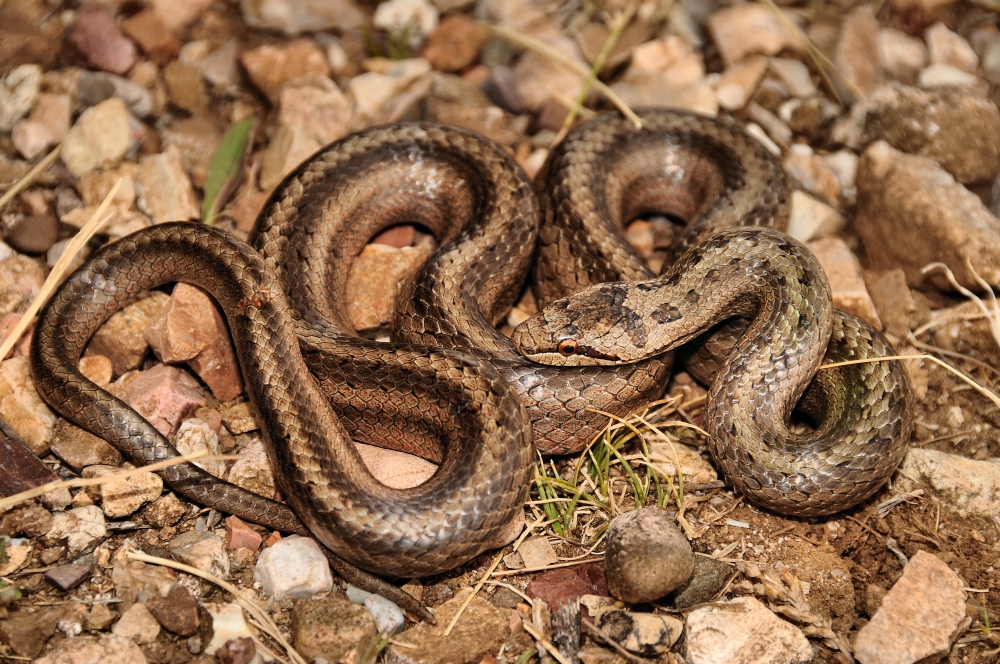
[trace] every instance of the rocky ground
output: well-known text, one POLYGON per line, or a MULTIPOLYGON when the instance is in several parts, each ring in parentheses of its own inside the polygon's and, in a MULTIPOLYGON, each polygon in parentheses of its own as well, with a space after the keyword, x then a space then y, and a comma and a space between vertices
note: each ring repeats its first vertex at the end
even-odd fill
MULTIPOLYGON (((0 0, 0 295, 0 340, 11 333, 74 236, 120 180, 101 230, 83 253, 144 226, 171 220, 210 221, 243 237, 276 183, 320 146, 372 124, 421 118, 462 125, 506 145, 530 175, 538 171, 611 33, 623 27, 599 74, 627 105, 676 106, 734 119, 783 160, 796 185, 790 232, 813 249, 830 276, 837 306, 862 316, 889 335, 902 355, 934 355, 996 393, 1000 364, 1000 315, 983 290, 1000 285, 1000 8, 991 0, 898 0, 728 4, 714 0, 615 1, 476 0, 241 0, 0 0), (213 162, 230 128, 251 129, 246 149, 213 162)), ((670 486, 644 497, 620 463, 610 463, 604 480, 576 472, 577 458, 555 459, 539 472, 578 483, 593 498, 566 508, 566 489, 541 479, 525 512, 526 530, 509 546, 441 577, 410 581, 405 588, 434 609, 438 626, 410 622, 393 603, 342 585, 312 539, 277 534, 180 499, 149 471, 83 488, 60 488, 0 512, 0 658, 54 662, 319 661, 398 662, 711 662, 997 662, 1000 571, 1000 402, 922 356, 907 363, 917 396, 916 429, 908 456, 889 487, 850 512, 820 519, 788 519, 750 507, 720 480, 698 436, 677 428, 650 439, 646 459, 634 442, 621 449, 642 480, 648 462, 670 486), (187 572, 135 557, 143 553, 189 566, 187 572), (229 581, 228 589, 195 573, 229 581)), ((275 487, 222 318, 202 291, 184 285, 157 291, 114 316, 89 345, 81 371, 137 409, 184 453, 206 450, 234 458, 203 462, 208 472, 267 496, 275 487)), ((37 397, 27 369, 30 329, 0 365, 0 492, 10 495, 54 479, 103 477, 131 467, 117 450, 56 415, 37 397)), ((374 239, 351 272, 352 322, 366 337, 384 336, 396 285, 435 249, 434 238, 406 225, 374 239)), ((408 487, 428 477, 435 467, 412 456, 361 446, 368 465, 385 483, 408 487)), ((663 418, 698 423, 704 390, 682 372, 673 381, 663 418)), ((673 231, 665 219, 634 221, 626 233, 657 270, 673 231)), ((605 95, 590 91, 580 118, 611 107, 605 95)), ((529 292, 508 317, 507 331, 534 310, 529 292)))

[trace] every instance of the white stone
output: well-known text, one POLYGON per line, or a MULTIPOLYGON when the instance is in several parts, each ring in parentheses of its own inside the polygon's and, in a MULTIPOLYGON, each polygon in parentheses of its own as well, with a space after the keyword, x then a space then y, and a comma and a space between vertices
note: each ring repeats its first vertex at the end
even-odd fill
POLYGON ((752 95, 767 69, 769 60, 763 56, 751 56, 729 66, 721 75, 714 86, 720 107, 732 111, 743 108, 752 95))
POLYGON ((751 122, 746 124, 744 128, 746 132, 756 139, 770 152, 774 155, 780 157, 781 155, 781 149, 767 134, 764 129, 755 123, 751 122))
POLYGON ((421 484, 429 479, 437 469, 436 465, 417 456, 398 451, 360 443, 355 443, 365 464, 379 482, 393 488, 410 488, 421 484))
POLYGON ((168 547, 173 557, 186 564, 224 579, 228 577, 230 572, 230 561, 224 540, 214 533, 193 530, 176 537, 169 543, 168 547))
POLYGON ((381 634, 392 636, 402 631, 405 623, 405 617, 401 610, 395 603, 377 594, 371 594, 363 600, 363 604, 374 620, 377 630, 381 634))
POLYGON ((727 66, 750 54, 762 53, 768 55, 775 55, 786 48, 799 48, 801 44, 799 39, 766 4, 755 3, 742 3, 729 6, 716 11, 708 18, 707 27, 723 61, 727 66))
POLYGON ((966 72, 975 73, 979 64, 979 58, 971 46, 959 35, 949 29, 945 24, 938 22, 927 28, 924 34, 931 65, 948 65, 966 72))
POLYGON ((247 24, 254 27, 280 30, 289 36, 305 33, 319 32, 332 29, 339 30, 356 30, 361 28, 366 20, 366 14, 351 0, 240 0, 243 17, 247 24))
POLYGON ((92 505, 54 514, 52 525, 46 537, 53 540, 67 539, 67 546, 71 552, 81 551, 95 541, 105 536, 107 532, 104 515, 99 507, 92 505))
POLYGON ((374 26, 396 35, 408 34, 410 47, 417 47, 437 27, 439 16, 438 9, 426 0, 386 0, 377 7, 373 19, 374 26))
POLYGON ((804 192, 795 189, 792 194, 792 210, 787 230, 788 234, 797 239, 804 242, 823 236, 836 234, 845 227, 846 221, 835 209, 804 192))
POLYGON ((879 31, 879 45, 883 69, 892 76, 898 78, 909 78, 914 76, 927 64, 928 52, 923 42, 900 31, 892 28, 884 28, 879 31))
POLYGON ((355 114, 360 119, 373 119, 390 99, 407 88, 415 79, 431 70, 431 64, 424 58, 414 58, 393 63, 384 73, 370 72, 356 76, 348 83, 347 91, 355 105, 355 114))
POLYGON ((91 170, 113 168, 119 164, 134 144, 135 120, 131 118, 124 101, 118 98, 110 98, 84 111, 70 130, 64 142, 61 158, 74 176, 79 177, 91 170))
POLYGON ((33 64, 27 64, 14 68, 0 83, 0 132, 10 132, 16 122, 26 115, 32 108, 35 103, 39 93, 42 71, 40 66, 33 64))
POLYGON ((237 460, 230 470, 228 478, 230 482, 259 495, 269 497, 274 495, 275 485, 273 474, 263 442, 259 438, 255 438, 240 451, 237 460))
POLYGON ((162 153, 144 157, 140 162, 135 181, 138 207, 156 223, 163 223, 169 221, 186 221, 199 219, 201 214, 197 198, 189 177, 183 166, 183 159, 177 146, 171 145, 162 153))
POLYGON ((787 87, 793 97, 808 97, 816 94, 817 90, 807 66, 802 62, 796 59, 786 58, 770 58, 770 68, 787 87))
MULTIPOLYGON (((182 455, 186 455, 205 450, 211 455, 218 455, 222 453, 217 435, 208 424, 196 418, 191 418, 183 422, 176 433, 172 442, 174 446, 182 455)), ((221 460, 214 461, 193 461, 195 465, 205 470, 215 477, 224 479, 227 471, 226 462, 221 460)))
POLYGON ((979 87, 982 82, 977 76, 949 65, 939 64, 933 64, 921 70, 918 80, 920 87, 924 88, 945 87, 979 87))
POLYGON ((261 583, 262 592, 277 601, 289 596, 299 598, 310 598, 332 590, 333 580, 328 562, 317 543, 311 538, 293 535, 278 541, 261 553, 254 571, 254 580, 261 583))
POLYGON ((822 156, 823 159, 837 177, 841 187, 842 191, 847 192, 855 189, 856 174, 859 158, 855 153, 849 150, 839 150, 841 151, 822 156))
POLYGON ((204 647, 202 654, 212 656, 231 639, 246 638, 254 638, 254 634, 245 620, 242 608, 236 603, 222 603, 204 602, 200 604, 211 616, 211 628, 212 638, 204 647))
POLYGON ((1000 460, 976 460, 935 450, 914 447, 909 450, 898 472, 897 490, 906 491, 919 487, 928 487, 946 505, 963 517, 977 516, 989 519, 1000 518, 1000 460))
POLYGON ((813 649, 800 629, 781 619, 753 597, 740 597, 729 602, 719 603, 692 611, 687 617, 687 638, 688 660, 693 664, 804 664, 813 660, 813 649))
MULTIPOLYGON (((101 501, 101 507, 106 517, 114 519, 130 515, 143 505, 154 501, 161 495, 163 488, 163 481, 157 474, 149 472, 142 472, 127 478, 106 482, 100 485, 101 501)), ((83 471, 82 476, 86 478, 95 477, 105 477, 119 472, 123 470, 113 466, 95 465, 87 467, 83 471)))
POLYGON ((27 446, 37 455, 41 456, 48 453, 49 447, 57 417, 37 393, 31 376, 29 358, 22 356, 17 356, 0 362, 0 419, 6 432, 15 437, 27 446))
POLYGON ((112 633, 118 636, 129 639, 138 644, 145 644, 155 641, 160 631, 160 625, 143 603, 135 602, 119 619, 112 628, 112 633))

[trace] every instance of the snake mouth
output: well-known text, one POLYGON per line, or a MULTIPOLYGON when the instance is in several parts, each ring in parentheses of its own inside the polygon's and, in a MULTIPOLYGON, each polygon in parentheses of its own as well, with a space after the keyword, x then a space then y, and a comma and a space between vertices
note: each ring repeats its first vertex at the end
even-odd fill
POLYGON ((587 353, 585 349, 581 348, 578 353, 570 356, 565 356, 555 351, 546 351, 524 354, 524 358, 535 363, 553 366, 609 366, 625 364, 620 359, 593 351, 593 355, 587 353))

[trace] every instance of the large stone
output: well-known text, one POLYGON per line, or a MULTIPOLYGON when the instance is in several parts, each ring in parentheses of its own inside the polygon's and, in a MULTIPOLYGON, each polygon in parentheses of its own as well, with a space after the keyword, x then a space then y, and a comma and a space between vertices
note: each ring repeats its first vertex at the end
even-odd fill
POLYGON ((967 628, 971 619, 966 616, 966 594, 963 581, 947 565, 934 555, 924 551, 918 551, 904 568, 903 573, 886 595, 872 620, 859 631, 855 643, 855 655, 861 664, 915 664, 919 662, 936 662, 946 658, 955 641, 967 628))
POLYGON ((462 664, 479 662, 484 655, 495 652, 507 640, 510 629, 510 620, 506 611, 500 611, 481 597, 473 597, 448 637, 443 633, 467 598, 463 591, 435 609, 436 626, 421 623, 408 630, 386 649, 387 660, 394 664, 462 664))
POLYGON ((198 199, 193 189, 190 178, 184 169, 180 152, 176 147, 170 146, 162 153, 143 158, 140 162, 136 177, 137 204, 139 208, 153 219, 154 223, 163 223, 169 221, 185 221, 199 219, 201 214, 198 199))
POLYGON ((996 500, 1000 492, 1000 460, 976 460, 935 450, 914 447, 909 450, 898 472, 901 491, 919 487, 928 488, 949 508, 963 517, 973 516, 988 519, 1000 518, 1000 503, 996 500))
POLYGON ((378 244, 367 244, 351 267, 346 288, 348 296, 347 307, 348 319, 357 331, 375 330, 389 323, 394 315, 396 298, 404 281, 420 267, 433 254, 433 245, 427 241, 416 246, 397 249, 378 244))
POLYGON ((138 368, 148 349, 148 343, 145 338, 144 331, 167 301, 169 296, 164 292, 154 291, 144 298, 113 314, 108 320, 96 333, 86 348, 85 355, 101 355, 111 359, 115 375, 119 376, 128 371, 138 368))
POLYGON ((48 453, 57 416, 40 397, 35 389, 30 370, 28 357, 18 356, 7 360, 0 362, 0 422, 4 431, 21 441, 38 456, 43 456, 48 453))
POLYGON ((751 597, 741 597, 731 601, 697 609, 687 615, 687 637, 688 659, 693 664, 804 664, 813 660, 813 649, 800 629, 782 620, 756 599, 751 597))
POLYGON ((182 421, 188 418, 199 408, 206 404, 205 398, 198 392, 198 382, 188 374, 178 368, 163 364, 159 364, 130 378, 124 385, 127 395, 129 404, 165 436, 171 436, 177 429, 182 421))
POLYGON ((111 98, 84 111, 67 134, 60 157, 74 176, 79 177, 92 170, 112 168, 118 165, 134 143, 135 122, 130 115, 124 101, 118 98, 111 98))
POLYGON ((51 540, 57 540, 66 539, 68 548, 72 552, 80 551, 86 548, 95 541, 107 535, 107 530, 103 513, 99 507, 90 505, 58 513, 54 515, 51 528, 45 537, 51 540))
POLYGON ((874 270, 902 269, 906 274, 908 285, 917 287, 930 281, 940 288, 949 290, 950 286, 939 270, 926 277, 920 270, 930 262, 943 262, 951 269, 959 283, 966 287, 978 290, 979 285, 967 268, 968 261, 981 277, 994 286, 1000 285, 1000 221, 988 211, 977 196, 955 181, 953 177, 929 158, 907 155, 880 141, 868 148, 862 156, 858 169, 858 212, 854 227, 865 247, 869 266, 874 270))
POLYGON ((631 604, 650 602, 660 598, 687 582, 693 570, 693 556, 690 545, 667 511, 658 507, 647 507, 622 514, 614 518, 608 528, 605 568, 609 590, 614 597, 631 604))
POLYGON ((807 246, 816 257, 829 279, 835 307, 852 313, 864 319, 880 331, 883 326, 866 287, 861 271, 860 263, 843 240, 834 236, 809 242, 807 246))
POLYGON ((858 151, 873 142, 883 140, 898 150, 934 159, 961 183, 991 181, 1000 169, 1000 110, 980 92, 962 89, 945 89, 925 90, 893 84, 878 89, 853 106, 850 115, 834 127, 832 138, 858 151))
POLYGON ((374 622, 365 608, 340 596, 333 595, 325 598, 301 600, 295 604, 292 614, 292 645, 306 659, 323 658, 332 662, 336 662, 352 655, 359 644, 367 643, 375 633, 374 622))
POLYGON ((330 591, 333 585, 333 580, 328 561, 316 541, 310 538, 293 535, 279 541, 263 551, 259 557, 254 572, 254 577, 261 585, 262 591, 277 602, 289 596, 299 598, 311 598, 330 591))
POLYGON ((280 30, 287 35, 295 35, 305 32, 320 32, 326 30, 356 30, 362 27, 366 19, 365 13, 351 0, 241 0, 240 4, 244 19, 248 25, 255 27, 280 30))
MULTIPOLYGON (((142 472, 123 479, 106 482, 100 485, 101 507, 106 516, 113 519, 130 515, 142 506, 155 500, 159 497, 163 489, 163 481, 158 475, 148 472, 142 472)), ((105 477, 119 472, 119 468, 109 466, 95 465, 84 469, 82 476, 86 478, 97 477, 105 477)))

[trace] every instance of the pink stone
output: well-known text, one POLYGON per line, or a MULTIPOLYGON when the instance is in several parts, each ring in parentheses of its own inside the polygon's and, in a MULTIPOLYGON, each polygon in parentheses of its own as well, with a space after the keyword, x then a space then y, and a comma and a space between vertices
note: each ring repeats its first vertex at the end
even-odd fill
POLYGON ((827 275, 832 289, 834 306, 863 318, 880 331, 883 326, 864 282, 859 262, 843 240, 836 238, 824 238, 811 242, 807 245, 819 261, 827 275))
POLYGON ((603 567, 591 563, 573 567, 555 569, 538 574, 529 583, 525 592, 531 598, 539 598, 546 602, 553 611, 566 602, 587 594, 603 596, 608 596, 608 589, 603 567))
POLYGON ((376 244, 380 244, 396 248, 408 247, 413 244, 415 236, 415 230, 413 226, 408 224, 404 224, 387 229, 374 238, 371 243, 376 244))
MULTIPOLYGON (((0 360, 20 355, 28 356, 32 337, 35 325, 34 319, 23 334, 19 342, 15 343, 11 351, 8 353, 7 358, 0 358, 0 360)), ((0 343, 4 342, 23 316, 19 313, 8 313, 0 317, 0 343)))
POLYGON ((117 74, 122 75, 128 72, 138 59, 135 44, 124 36, 111 13, 102 8, 86 4, 77 11, 68 39, 92 67, 117 74))
POLYGON ((181 283, 176 286, 167 304, 144 331, 145 338, 161 361, 170 363, 186 361, 208 386, 219 401, 229 401, 243 392, 243 384, 237 360, 222 316, 209 296, 196 287, 181 283))
POLYGON ((263 540, 262 536, 251 528, 250 526, 233 515, 224 520, 226 531, 226 541, 229 548, 233 550, 241 548, 245 548, 255 551, 259 548, 263 540))
POLYGON ((163 364, 159 364, 148 370, 134 374, 124 385, 128 398, 128 403, 165 436, 171 436, 183 420, 191 417, 198 408, 206 405, 206 400, 198 391, 198 382, 181 369, 163 364))

